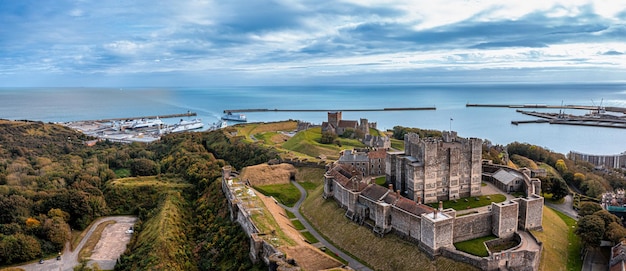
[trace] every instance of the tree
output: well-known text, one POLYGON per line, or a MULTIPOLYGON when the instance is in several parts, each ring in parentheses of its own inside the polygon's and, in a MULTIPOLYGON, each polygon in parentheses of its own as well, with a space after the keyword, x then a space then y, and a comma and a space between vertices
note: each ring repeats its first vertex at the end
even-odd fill
POLYGON ((581 239, 583 246, 587 248, 599 246, 601 241, 604 236, 605 231, 605 227, 604 220, 600 217, 596 215, 591 214, 583 217, 578 222, 578 226, 575 232, 581 239))
POLYGON ((607 239, 615 243, 619 243, 622 239, 626 237, 626 228, 625 228, 619 223, 615 222, 611 222, 606 229, 605 235, 606 239, 607 239))
POLYGON ((325 131, 324 133, 323 131, 320 141, 320 143, 325 144, 331 144, 337 137, 338 136, 334 133, 329 131, 325 131))
POLYGON ((594 179, 588 179, 587 181, 583 182, 582 186, 581 184, 581 189, 585 190, 585 193, 587 196, 596 198, 598 197, 606 191, 600 182, 594 179))
POLYGON ((553 195, 553 200, 559 200, 563 198, 569 194, 569 189, 566 183, 562 180, 558 178, 552 178, 553 180, 551 191, 553 195))
POLYGON ((584 174, 576 172, 573 176, 573 181, 575 186, 576 184, 576 187, 581 187, 581 184, 586 180, 586 176, 584 174))
POLYGON ((564 160, 562 159, 558 159, 556 162, 555 167, 560 173, 564 173, 568 170, 567 165, 566 165, 564 160))
POLYGON ((581 202, 580 205, 580 207, 578 211, 579 216, 583 216, 591 215, 598 211, 602 210, 602 206, 596 203, 592 202, 581 202))
POLYGON ((147 176, 156 175, 157 171, 157 165, 154 161, 144 158, 136 158, 138 159, 133 159, 131 163, 131 174, 134 176, 147 176))

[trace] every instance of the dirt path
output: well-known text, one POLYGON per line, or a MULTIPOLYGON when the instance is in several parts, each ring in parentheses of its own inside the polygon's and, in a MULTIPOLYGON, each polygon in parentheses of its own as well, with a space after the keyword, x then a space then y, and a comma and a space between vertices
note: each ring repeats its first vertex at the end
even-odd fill
POLYGON ((299 183, 292 181, 293 184, 298 188, 301 193, 301 197, 298 201, 293 207, 289 207, 282 205, 281 206, 287 210, 291 211, 312 235, 320 241, 326 248, 330 250, 334 253, 348 262, 349 267, 356 270, 363 271, 371 271, 371 269, 361 263, 347 254, 342 251, 333 245, 325 239, 316 231, 300 213, 299 210, 301 205, 307 196, 307 192, 299 183))
POLYGON ((258 192, 256 192, 257 196, 261 199, 268 210, 272 215, 282 230, 291 239, 298 243, 294 246, 282 246, 278 248, 289 257, 295 259, 299 266, 303 268, 303 270, 322 270, 334 268, 342 266, 342 264, 336 260, 328 256, 315 247, 307 243, 303 238, 299 231, 294 228, 289 218, 287 218, 285 211, 273 198, 265 196, 258 192))
MULTIPOLYGON (((61 256, 61 260, 56 260, 55 258, 45 259, 43 265, 37 262, 20 266, 14 266, 27 271, 46 271, 51 270, 68 271, 72 271, 74 267, 79 264, 78 258, 78 254, 97 227, 100 224, 107 221, 116 221, 116 224, 111 225, 105 229, 101 239, 96 247, 97 250, 99 244, 116 243, 116 245, 125 247, 130 238, 125 241, 117 235, 106 235, 104 234, 110 226, 121 225, 132 225, 136 222, 136 217, 126 216, 112 216, 100 218, 93 222, 87 230, 87 233, 79 243, 74 251, 69 250, 70 244, 66 244, 65 248, 61 256)), ((109 253, 108 255, 112 257, 113 266, 107 265, 106 266, 100 265, 101 269, 106 270, 112 270, 116 260, 123 251, 123 248, 119 254, 109 253)), ((131 226, 127 226, 123 232, 131 226)), ((95 255, 96 250, 94 250, 95 255)))

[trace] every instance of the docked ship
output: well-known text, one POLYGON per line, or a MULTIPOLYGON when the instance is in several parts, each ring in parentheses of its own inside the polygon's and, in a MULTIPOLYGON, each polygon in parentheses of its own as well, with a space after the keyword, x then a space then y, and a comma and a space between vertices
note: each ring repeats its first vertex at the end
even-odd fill
POLYGON ((132 129, 147 128, 151 127, 155 127, 155 126, 159 127, 164 123, 158 118, 154 119, 142 119, 134 121, 132 125, 128 128, 132 129))
POLYGON ((232 114, 232 112, 228 112, 228 113, 223 115, 221 118, 223 120, 235 121, 240 122, 247 122, 247 119, 245 115, 243 114, 232 114))
POLYGON ((180 132, 198 129, 199 129, 205 126, 204 125, 201 119, 196 118, 196 119, 189 120, 189 121, 181 119, 179 123, 175 124, 170 131, 171 132, 180 132))

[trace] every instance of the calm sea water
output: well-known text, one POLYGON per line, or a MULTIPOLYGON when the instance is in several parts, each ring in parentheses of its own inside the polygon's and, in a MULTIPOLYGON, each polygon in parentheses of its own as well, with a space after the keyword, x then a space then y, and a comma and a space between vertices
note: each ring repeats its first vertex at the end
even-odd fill
MULTIPOLYGON (((218 121, 224 109, 262 108, 273 109, 340 109, 402 107, 437 107, 435 111, 343 112, 344 119, 368 118, 372 122, 378 122, 378 129, 389 129, 397 125, 420 128, 457 131, 461 136, 482 138, 498 144, 507 144, 514 141, 532 143, 564 154, 572 150, 595 154, 616 154, 626 151, 626 129, 540 124, 511 125, 511 120, 534 119, 507 108, 466 108, 466 103, 533 104, 576 104, 626 107, 626 84, 509 84, 490 85, 474 84, 438 84, 434 85, 323 86, 259 87, 155 88, 24 88, 0 89, 0 118, 13 120, 24 119, 55 122, 181 113, 189 111, 197 112, 207 125, 218 121)), ((326 112, 264 112, 246 114, 250 122, 261 122, 294 119, 318 123, 326 120, 326 112)), ((568 110, 572 114, 584 114, 589 112, 568 110)), ((544 110, 551 113, 559 110, 544 110)))

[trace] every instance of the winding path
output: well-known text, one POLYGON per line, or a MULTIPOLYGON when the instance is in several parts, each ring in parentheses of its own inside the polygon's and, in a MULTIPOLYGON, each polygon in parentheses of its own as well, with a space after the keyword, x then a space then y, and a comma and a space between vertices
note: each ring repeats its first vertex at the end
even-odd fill
POLYGON ((78 254, 84 246, 97 227, 99 225, 104 222, 111 221, 116 221, 116 223, 129 223, 134 224, 137 219, 136 217, 128 216, 111 216, 109 217, 105 217, 99 218, 91 224, 86 234, 74 250, 70 250, 70 244, 66 244, 65 248, 61 256, 61 260, 57 260, 54 258, 47 259, 41 264, 37 262, 20 266, 15 266, 15 268, 19 268, 25 271, 46 271, 50 270, 71 271, 79 264, 78 254))
POLYGON ((355 270, 370 271, 372 270, 336 247, 329 242, 317 232, 315 228, 311 226, 305 218, 300 214, 299 210, 301 205, 307 196, 307 192, 298 182, 292 181, 293 184, 297 187, 301 194, 301 196, 297 203, 292 207, 288 207, 279 203, 280 206, 289 211, 293 213, 309 232, 316 238, 328 249, 329 249, 340 257, 347 261, 349 266, 355 270))

